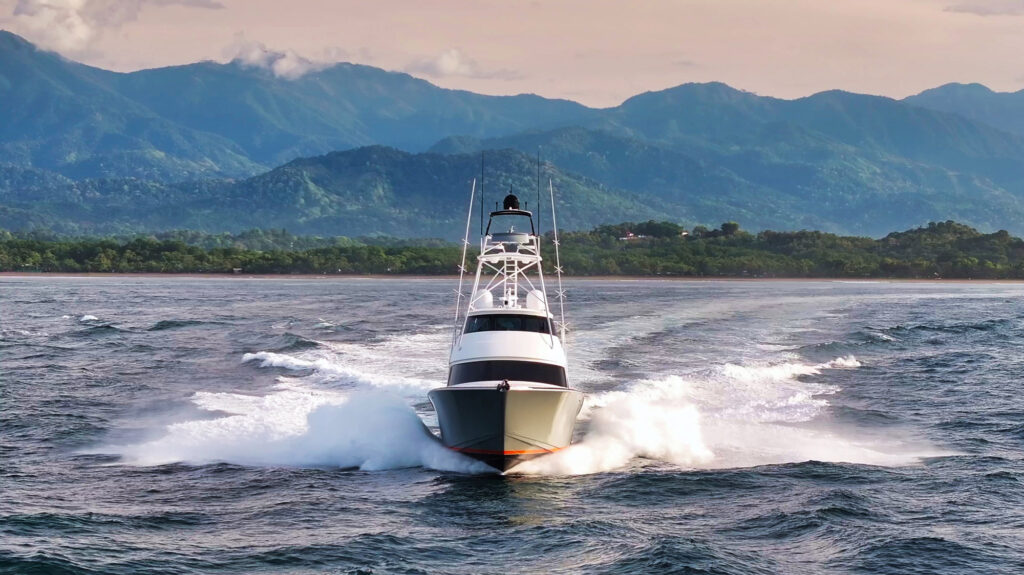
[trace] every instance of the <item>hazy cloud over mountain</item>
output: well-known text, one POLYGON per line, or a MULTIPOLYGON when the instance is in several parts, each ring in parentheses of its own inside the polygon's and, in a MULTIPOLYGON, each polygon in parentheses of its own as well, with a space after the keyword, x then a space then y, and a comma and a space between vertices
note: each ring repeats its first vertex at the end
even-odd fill
POLYGON ((457 48, 449 48, 434 58, 419 60, 406 67, 406 71, 413 74, 420 74, 434 78, 455 77, 478 78, 501 78, 510 79, 520 77, 515 71, 501 69, 490 71, 485 69, 473 59, 469 57, 457 48))
MULTIPOLYGON (((243 35, 238 34, 234 43, 227 48, 225 52, 230 59, 251 67, 265 69, 272 72, 275 76, 286 79, 296 79, 308 73, 320 70, 330 66, 340 58, 336 58, 329 61, 314 61, 302 56, 291 50, 280 51, 271 49, 262 43, 248 40, 243 35)), ((339 57, 343 55, 335 50, 334 55, 339 57)))
POLYGON ((43 47, 60 51, 79 52, 89 48, 92 42, 106 29, 117 28, 128 22, 137 20, 144 6, 149 5, 161 6, 176 5, 210 9, 223 9, 223 4, 215 0, 18 0, 13 12, 13 22, 33 33, 35 42, 43 47))

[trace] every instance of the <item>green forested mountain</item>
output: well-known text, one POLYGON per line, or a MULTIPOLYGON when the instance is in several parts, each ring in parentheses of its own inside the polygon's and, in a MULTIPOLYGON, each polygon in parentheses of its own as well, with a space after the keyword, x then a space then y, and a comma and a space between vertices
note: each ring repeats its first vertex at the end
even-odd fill
POLYGON ((996 92, 981 84, 968 84, 950 83, 904 99, 903 101, 917 106, 957 114, 1024 137, 1024 90, 1013 92, 996 92))
MULTIPOLYGON (((411 154, 391 148, 375 146, 294 161, 270 172, 229 187, 226 195, 214 201, 216 206, 246 206, 246 214, 239 219, 239 228, 268 224, 272 227, 302 228, 303 233, 359 235, 377 233, 405 237, 457 237, 463 232, 471 181, 479 173, 479 157, 475 155, 443 156, 429 153, 411 154)), ((573 228, 587 227, 619 218, 621 214, 636 214, 630 217, 649 218, 659 214, 663 202, 628 191, 612 190, 597 182, 548 166, 544 178, 551 178, 558 189, 559 207, 563 225, 573 228)), ((488 155, 485 189, 485 207, 490 210, 511 188, 535 208, 536 166, 534 158, 510 149, 488 155)))
POLYGON ((161 117, 143 105, 123 96, 110 86, 116 74, 67 61, 55 54, 41 51, 15 35, 0 31, 0 163, 46 169, 72 177, 90 177, 107 175, 130 176, 161 180, 208 175, 234 175, 254 172, 260 169, 232 142, 216 135, 187 128, 161 117))
MULTIPOLYGON (((355 236, 381 234, 402 237, 457 237, 463 232, 472 179, 480 172, 478 155, 411 154, 392 148, 374 146, 297 160, 262 175, 239 181, 206 181, 166 184, 134 179, 98 179, 49 184, 0 193, 0 206, 8 206, 7 211, 0 210, 0 228, 25 229, 25 220, 66 234, 120 233, 187 228, 212 232, 262 228, 285 228, 294 233, 355 236)), ((674 206, 645 195, 610 189, 597 182, 547 165, 544 169, 545 186, 549 177, 558 189, 560 222, 568 228, 583 228, 626 217, 644 220, 666 214, 682 220, 683 216, 674 206)), ((512 150, 489 153, 484 205, 489 210, 512 188, 535 208, 537 167, 534 158, 512 150)), ((480 208, 474 205, 474 219, 480 208)))
POLYGON ((938 166, 953 172, 978 173, 997 178, 1003 183, 1019 183, 1024 172, 1024 139, 954 114, 929 110, 881 97, 831 91, 795 100, 763 98, 719 84, 688 84, 664 91, 640 95, 607 112, 597 123, 601 126, 706 158, 740 158, 734 165, 783 163, 818 163, 853 153, 869 159, 897 160, 903 163, 938 166))
POLYGON ((413 77, 366 66, 339 64, 292 80, 275 77, 271 72, 235 62, 224 64, 209 62, 121 74, 81 65, 35 47, 15 34, 0 32, 0 163, 40 167, 78 178, 124 176, 170 181, 201 177, 253 175, 300 156, 378 143, 417 151, 450 134, 493 136, 536 127, 575 122, 591 111, 577 103, 528 95, 500 97, 443 89, 413 77))
MULTIPOLYGON (((543 156, 562 168, 621 189, 635 190, 676 206, 684 221, 693 224, 735 219, 754 229, 774 228, 839 230, 876 236, 890 229, 951 217, 990 229, 1024 229, 1024 186, 1016 173, 1024 171, 1024 163, 992 161, 993 166, 959 170, 948 167, 953 162, 969 163, 964 154, 955 159, 915 160, 866 145, 855 146, 793 122, 774 121, 758 128, 746 126, 729 146, 718 144, 722 129, 703 140, 688 141, 688 136, 672 137, 663 126, 651 141, 637 135, 639 128, 627 130, 617 125, 596 130, 576 127, 528 133, 482 141, 464 137, 444 139, 431 149, 438 152, 471 152, 486 149, 514 148, 527 153, 541 151, 543 156)), ((995 133, 1006 141, 1006 156, 1015 153, 1013 137, 995 133)), ((935 134, 923 133, 921 139, 933 138, 935 134)))
POLYGON ((373 67, 341 63, 291 80, 276 78, 271 72, 236 63, 222 64, 205 62, 184 66, 149 70, 119 75, 114 83, 116 90, 167 119, 193 129, 207 131, 229 139, 244 150, 252 160, 274 166, 298 157, 369 145, 385 145, 419 152, 448 134, 491 136, 544 126, 571 124, 592 112, 579 104, 529 95, 498 97, 444 89, 403 73, 389 72, 373 67))
POLYGON ((1024 234, 1024 139, 1017 127, 1020 94, 995 94, 979 86, 946 86, 902 101, 834 91, 794 100, 763 97, 718 83, 684 85, 634 96, 615 108, 600 109, 529 95, 497 97, 444 89, 408 75, 352 64, 338 64, 290 80, 242 63, 203 63, 120 74, 81 65, 36 48, 17 36, 0 30, 0 226, 106 232, 192 228, 213 232, 256 227, 286 227, 293 232, 327 234, 457 235, 468 182, 479 173, 479 152, 486 149, 489 189, 534 189, 536 174, 531 158, 540 150, 567 206, 562 222, 576 228, 627 218, 667 217, 689 226, 737 219, 750 229, 811 229, 871 235, 952 218, 988 230, 1003 228, 1024 234))
MULTIPOLYGON (((670 213, 689 223, 707 223, 731 219, 741 220, 756 229, 770 226, 773 222, 787 228, 828 228, 837 224, 816 216, 800 206, 797 198, 776 192, 761 184, 744 179, 720 163, 699 158, 672 148, 604 130, 570 127, 484 140, 462 137, 444 139, 430 150, 439 153, 479 153, 483 150, 515 149, 528 154, 540 151, 544 159, 564 169, 621 190, 633 190, 652 201, 660 201, 670 207, 670 213), (714 190, 714 193, 694 193, 695 190, 714 190)), ((492 152, 484 152, 485 163, 492 152)))

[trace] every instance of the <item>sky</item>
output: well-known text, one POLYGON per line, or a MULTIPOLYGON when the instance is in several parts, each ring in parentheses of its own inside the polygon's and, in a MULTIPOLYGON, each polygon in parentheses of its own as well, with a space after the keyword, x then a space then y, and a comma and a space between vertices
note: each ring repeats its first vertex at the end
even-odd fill
POLYGON ((1024 89, 1024 0, 285 0, 0 0, 0 26, 69 58, 103 68, 126 71, 206 60, 228 61, 237 58, 269 68, 282 77, 293 78, 341 60, 411 73, 441 86, 491 94, 535 93, 546 97, 567 98, 595 107, 615 106, 632 95, 691 82, 719 81, 762 95, 794 99, 832 88, 899 98, 950 82, 979 82, 1001 92, 1024 89))

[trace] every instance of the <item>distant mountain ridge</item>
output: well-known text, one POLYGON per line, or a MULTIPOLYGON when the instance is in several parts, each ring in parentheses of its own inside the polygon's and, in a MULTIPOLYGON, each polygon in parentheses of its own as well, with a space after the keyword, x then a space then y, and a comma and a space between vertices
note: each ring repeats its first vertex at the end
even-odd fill
POLYGON ((1024 136, 1024 90, 1013 92, 996 92, 981 84, 967 84, 952 83, 924 91, 919 94, 905 98, 904 102, 927 108, 956 114, 1020 136, 1024 136))
POLYGON ((118 93, 110 86, 117 74, 67 61, 56 54, 40 51, 23 39, 0 31, 0 150, 4 163, 48 169, 73 177, 113 175, 168 179, 183 176, 249 174, 260 169, 234 143, 212 134, 196 131, 176 124, 118 93))
POLYGON ((535 95, 489 96, 441 88, 408 75, 344 62, 293 80, 278 78, 266 70, 234 62, 226 64, 207 62, 119 74, 71 62, 53 53, 42 51, 12 33, 0 31, 0 141, 6 162, 44 168, 75 177, 134 176, 168 181, 200 177, 252 175, 297 157, 368 145, 389 145, 414 151, 425 149, 441 138, 456 132, 486 137, 537 127, 572 123, 591 111, 570 101, 545 99, 535 95))
POLYGON ((584 227, 627 219, 666 218, 689 225, 738 220, 748 229, 813 229, 872 235, 952 218, 986 230, 1002 228, 1024 232, 1024 93, 998 94, 979 86, 946 85, 900 101, 833 90, 794 100, 764 97, 719 83, 688 84, 635 96, 606 110, 532 95, 488 96, 441 88, 412 76, 354 64, 338 64, 290 81, 246 64, 205 62, 122 74, 89 67, 40 50, 14 34, 0 31, 0 227, 40 226, 73 231, 136 231, 192 227, 213 232, 259 227, 287 227, 295 233, 344 234, 450 235, 470 180, 479 174, 479 153, 486 150, 490 190, 533 189, 537 173, 531 159, 540 151, 567 207, 565 225, 584 227))
MULTIPOLYGON (((42 180, 32 174, 8 172, 8 179, 18 177, 30 182, 16 191, 0 191, 0 230, 42 226, 64 234, 103 234, 178 229, 208 231, 240 231, 253 228, 284 228, 305 234, 360 236, 381 234, 399 237, 438 237, 452 239, 464 230, 466 207, 471 181, 479 167, 478 155, 414 154, 383 146, 371 146, 309 158, 298 159, 261 175, 238 181, 204 181, 166 184, 133 179, 62 181, 42 180)), ((558 189, 559 220, 568 229, 586 228, 623 217, 642 221, 669 215, 677 220, 682 214, 660 200, 626 191, 611 190, 601 184, 548 165, 544 171, 558 189)), ((486 209, 511 189, 518 191, 530 207, 535 207, 536 163, 530 156, 510 150, 488 154, 486 209)), ((0 169, 0 184, 6 172, 0 169)), ((474 208, 474 228, 478 225, 474 208)))

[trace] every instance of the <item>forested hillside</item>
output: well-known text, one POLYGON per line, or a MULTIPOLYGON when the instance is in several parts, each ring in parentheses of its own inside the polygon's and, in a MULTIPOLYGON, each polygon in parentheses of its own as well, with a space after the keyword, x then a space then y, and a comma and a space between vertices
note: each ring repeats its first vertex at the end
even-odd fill
MULTIPOLYGON (((673 222, 647 222, 601 226, 591 231, 566 234, 562 238, 561 258, 566 274, 580 276, 729 277, 764 278, 901 278, 1024 279, 1024 241, 1003 231, 987 235, 955 222, 931 223, 926 227, 890 234, 881 239, 839 236, 815 231, 747 233, 730 221, 715 229, 697 228, 687 233, 673 222)), ((153 236, 66 240, 34 233, 16 234, 0 231, 0 271, 43 272, 111 272, 294 274, 411 274, 444 275, 455 273, 461 252, 457 245, 434 242, 416 244, 403 241, 360 238, 299 238, 283 232, 250 231, 234 236, 178 232, 158 238, 153 236)), ((544 254, 549 274, 554 260, 549 237, 544 254)))

